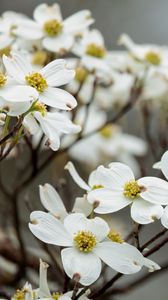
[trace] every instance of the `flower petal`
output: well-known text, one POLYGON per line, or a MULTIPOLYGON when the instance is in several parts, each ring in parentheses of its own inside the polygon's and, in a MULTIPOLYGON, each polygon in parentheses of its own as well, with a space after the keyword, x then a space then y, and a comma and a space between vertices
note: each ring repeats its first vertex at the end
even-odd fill
POLYGON ((93 207, 87 200, 87 196, 85 195, 82 197, 77 197, 74 204, 72 211, 73 212, 78 213, 82 213, 86 216, 89 216, 91 214, 93 207))
POLYGON ((59 4, 55 3, 52 5, 51 6, 45 3, 43 3, 37 6, 36 7, 33 14, 34 18, 38 23, 42 25, 48 20, 57 19, 59 21, 63 20, 62 19, 60 8, 59 4))
POLYGON ((100 166, 90 174, 88 182, 90 187, 92 187, 100 185, 104 187, 111 188, 112 188, 114 184, 113 179, 111 176, 111 171, 103 166, 100 166))
POLYGON ((55 52, 62 52, 69 51, 73 45, 74 41, 74 37, 72 35, 63 33, 54 38, 47 37, 43 39, 43 47, 50 51, 55 52))
POLYGON ((87 219, 84 215, 79 213, 75 213, 68 216, 64 219, 64 225, 66 229, 72 236, 78 232, 79 231, 88 231, 94 234, 98 242, 104 239, 108 235, 109 231, 109 227, 107 223, 102 219, 98 217, 97 217, 93 219, 87 219))
POLYGON ((98 244, 94 250, 94 251, 103 261, 104 262, 113 269, 123 274, 132 274, 137 272, 140 271, 140 270, 144 263, 144 258, 142 254, 134 247, 126 243, 122 244, 111 242, 104 242, 99 244, 98 244))
POLYGON ((69 93, 64 90, 57 88, 52 87, 48 87, 43 93, 41 93, 39 97, 42 102, 51 107, 60 109, 65 110, 72 110, 75 106, 76 108, 77 103, 76 99, 69 93))
POLYGON ((164 211, 164 213, 162 217, 161 218, 161 222, 164 227, 168 229, 168 206, 167 206, 164 211))
POLYGON ((81 187, 83 189, 87 191, 91 190, 90 189, 90 188, 87 184, 79 175, 76 170, 72 162, 69 161, 64 168, 64 169, 68 170, 73 179, 77 185, 81 187))
POLYGON ((35 211, 31 213, 30 218, 31 222, 29 224, 29 228, 31 231, 37 238, 46 243, 61 246, 71 246, 72 244, 72 240, 71 238, 60 221, 53 216, 51 214, 40 211, 35 211))
POLYGON ((94 21, 91 16, 91 12, 88 10, 82 10, 78 12, 67 18, 66 19, 63 23, 64 25, 64 30, 69 33, 77 33, 84 30, 85 29, 94 22, 94 21))
POLYGON ((33 135, 38 133, 40 131, 40 127, 33 115, 30 113, 24 118, 23 123, 24 125, 29 132, 29 133, 33 135))
POLYGON ((12 57, 9 57, 3 56, 3 62, 7 71, 7 73, 17 81, 20 83, 25 84, 25 76, 30 73, 32 73, 32 67, 29 62, 25 55, 22 55, 17 52, 12 53, 12 57))
POLYGON ((12 103, 31 102, 29 101, 35 100, 38 98, 38 94, 36 90, 33 88, 29 86, 15 85, 8 85, 3 88, 0 89, 0 96, 4 98, 6 100, 12 103))
POLYGON ((150 203, 164 205, 168 204, 168 182, 159 178, 153 177, 144 177, 138 180, 138 184, 139 184, 145 188, 145 192, 141 192, 141 197, 147 201, 152 202, 150 203))
POLYGON ((141 199, 135 199, 137 200, 133 201, 131 209, 131 216, 134 221, 140 224, 148 224, 153 222, 157 219, 160 219, 163 213, 163 207, 160 205, 156 205, 143 200, 143 199, 139 198, 141 199))
POLYGON ((40 71, 40 72, 45 78, 46 79, 49 86, 53 86, 55 87, 67 84, 68 83, 73 79, 75 75, 75 71, 67 68, 66 63, 66 61, 62 59, 58 59, 51 62, 40 71))
POLYGON ((122 163, 115 162, 111 162, 113 163, 109 164, 109 167, 112 172, 111 172, 113 176, 114 182, 114 188, 117 185, 124 186, 126 182, 128 182, 135 179, 132 170, 126 165, 122 163))
POLYGON ((125 207, 130 204, 131 204, 132 200, 128 199, 121 194, 123 193, 119 191, 112 191, 109 189, 101 188, 103 189, 97 189, 92 191, 88 193, 88 200, 91 204, 95 204, 96 202, 96 208, 93 210, 97 213, 103 214, 115 212, 125 207))
POLYGON ((51 213, 56 217, 61 218, 61 217, 65 217, 67 214, 65 207, 62 200, 57 192, 54 188, 54 187, 49 184, 46 183, 44 186, 40 185, 39 187, 40 197, 41 202, 45 209, 51 213))
POLYGON ((87 286, 91 284, 97 280, 100 275, 101 269, 101 262, 99 258, 93 253, 83 253, 73 248, 66 248, 68 249, 63 249, 61 252, 63 266, 66 273, 71 279, 76 274, 77 274, 81 277, 79 281, 82 285, 86 285, 87 286))
POLYGON ((168 151, 166 151, 163 155, 161 159, 161 169, 165 177, 168 179, 168 151))

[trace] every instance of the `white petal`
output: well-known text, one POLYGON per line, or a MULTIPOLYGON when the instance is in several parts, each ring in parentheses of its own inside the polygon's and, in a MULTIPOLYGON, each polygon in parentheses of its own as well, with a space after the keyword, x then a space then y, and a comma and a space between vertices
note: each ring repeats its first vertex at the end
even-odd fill
POLYGON ((125 274, 132 274, 137 272, 140 271, 140 270, 144 263, 144 259, 142 254, 134 247, 126 243, 122 244, 111 242, 105 242, 98 244, 94 250, 95 253, 109 266, 118 272, 125 274))
POLYGON ((76 170, 72 162, 68 162, 64 168, 64 169, 68 170, 73 179, 76 183, 79 186, 83 189, 89 191, 90 189, 90 188, 85 182, 79 175, 76 170))
POLYGON ((47 144, 53 151, 57 151, 59 149, 60 145, 60 139, 58 130, 57 125, 56 119, 53 117, 52 119, 52 113, 47 113, 46 116, 43 117, 40 112, 35 112, 34 115, 36 119, 37 119, 40 124, 43 131, 48 139, 47 144))
POLYGON ((16 102, 29 102, 38 98, 38 94, 36 90, 33 88, 29 86, 15 85, 17 86, 10 85, 6 85, 5 87, 0 89, 0 96, 7 100, 8 101, 15 103, 16 102))
POLYGON ((45 78, 46 79, 49 86, 53 86, 56 87, 67 84, 68 83, 73 79, 75 75, 75 71, 67 68, 66 63, 66 61, 62 59, 58 59, 51 62, 40 71, 40 72, 45 78))
POLYGON ((154 169, 157 169, 161 170, 161 161, 154 163, 153 166, 154 169))
POLYGON ((29 113, 24 119, 23 123, 26 128, 30 133, 31 134, 33 135, 38 133, 40 131, 40 127, 39 125, 32 114, 29 113))
POLYGON ((83 253, 73 248, 69 248, 67 249, 63 249, 61 252, 62 260, 64 269, 67 275, 71 278, 73 278, 74 274, 79 274, 80 276, 80 283, 83 285, 89 285, 96 281, 100 275, 101 269, 101 262, 99 258, 93 253, 83 253))
POLYGON ((30 217, 31 223, 29 223, 29 228, 31 231, 37 238, 46 243, 61 246, 71 246, 72 244, 72 240, 70 236, 69 236, 62 223, 57 219, 53 216, 51 214, 40 211, 35 211, 31 213, 30 217))
POLYGON ((93 210, 97 213, 103 214, 110 213, 118 211, 123 208, 132 203, 130 202, 133 202, 122 195, 122 192, 114 191, 109 190, 111 189, 107 189, 101 188, 103 189, 97 189, 90 192, 89 191, 88 197, 88 201, 92 204, 97 203, 98 206, 93 210))
POLYGON ((164 213, 162 217, 161 218, 161 222, 164 227, 168 229, 168 206, 167 206, 164 211, 164 213))
POLYGON ((40 259, 40 277, 39 290, 39 294, 40 298, 44 297, 44 298, 48 297, 50 298, 51 296, 47 281, 47 270, 49 266, 48 264, 44 262, 40 259))
POLYGON ((116 162, 109 164, 110 169, 112 172, 114 179, 114 187, 118 182, 118 185, 122 186, 126 184, 125 183, 135 179, 132 171, 127 165, 120 163, 116 162))
POLYGON ((102 185, 103 187, 112 188, 114 184, 113 178, 111 176, 111 171, 108 169, 102 166, 99 166, 97 169, 90 174, 88 182, 89 184, 89 186, 93 187, 97 185, 102 185))
POLYGON ((55 3, 52 5, 51 6, 45 3, 41 3, 43 4, 38 5, 35 9, 33 14, 34 18, 39 24, 43 25, 44 23, 45 22, 49 20, 55 19, 59 21, 63 20, 62 19, 60 8, 59 4, 55 3))
POLYGON ((163 155, 161 159, 161 169, 165 177, 168 179, 168 151, 166 151, 163 155))
POLYGON ((147 267, 149 272, 153 272, 158 270, 161 269, 159 265, 151 260, 147 258, 144 257, 144 266, 146 266, 147 267))
POLYGON ((64 205, 62 200, 57 192, 54 188, 54 187, 49 184, 45 184, 44 186, 39 186, 40 198, 41 202, 45 209, 51 213, 56 217, 58 217, 58 218, 66 215, 67 213, 64 205))
POLYGON ((148 224, 153 222, 157 219, 160 219, 163 213, 163 207, 160 205, 156 205, 143 200, 144 199, 135 199, 137 200, 133 201, 131 209, 131 216, 134 221, 140 224, 148 224))
POLYGON ((95 21, 91 18, 91 12, 88 10, 83 10, 81 11, 80 11, 67 18, 66 19, 63 23, 64 25, 64 30, 69 33, 73 33, 83 31, 85 29, 95 21))
POLYGON ((99 241, 103 240, 107 236, 109 232, 109 228, 107 223, 102 219, 98 217, 97 217, 93 219, 87 219, 83 214, 75 213, 68 216, 64 219, 64 225, 66 229, 72 236, 78 232, 79 231, 88 231, 94 234, 96 238, 97 241, 99 241))
POLYGON ((32 67, 29 62, 29 60, 27 60, 25 55, 22 55, 16 52, 12 54, 12 57, 9 57, 3 56, 3 61, 6 69, 9 75, 14 78, 14 79, 20 83, 26 84, 25 83, 25 76, 30 73, 32 73, 32 67))
POLYGON ((77 103, 75 98, 69 93, 64 90, 57 88, 52 87, 48 87, 43 93, 41 93, 39 97, 41 102, 42 102, 49 106, 60 109, 66 110, 70 110, 76 107, 77 103))
POLYGON ((89 216, 91 214, 93 207, 87 200, 87 196, 85 195, 82 197, 77 197, 75 201, 75 203, 73 207, 72 212, 78 213, 82 213, 86 216, 89 216))
POLYGON ((3 99, 0 99, 0 103, 1 107, 8 107, 8 113, 6 113, 10 116, 18 116, 24 113, 31 107, 31 103, 27 101, 28 102, 10 102, 3 99))
POLYGON ((144 192, 141 192, 141 197, 147 201, 151 202, 151 203, 164 205, 168 204, 168 182, 159 178, 153 177, 144 177, 140 179, 139 178, 138 183, 146 189, 144 192))
POLYGON ((36 40, 41 39, 44 35, 42 28, 35 22, 30 20, 24 20, 20 22, 19 23, 16 29, 13 30, 13 32, 19 37, 28 40, 36 40))
POLYGON ((63 33, 54 38, 47 37, 43 39, 43 44, 44 48, 45 48, 50 51, 55 52, 60 52, 60 53, 65 51, 69 51, 73 45, 74 41, 74 39, 72 35, 63 33))

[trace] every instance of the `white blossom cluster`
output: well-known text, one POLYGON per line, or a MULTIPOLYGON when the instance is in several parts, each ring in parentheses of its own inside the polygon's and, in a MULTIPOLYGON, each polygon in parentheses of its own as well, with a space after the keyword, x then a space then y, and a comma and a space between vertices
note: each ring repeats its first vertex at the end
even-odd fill
MULTIPOLYGON (((168 228, 168 184, 167 180, 152 176, 142 176, 138 161, 148 152, 148 145, 142 138, 126 133, 123 126, 109 121, 109 115, 135 103, 133 98, 135 92, 138 100, 137 108, 141 108, 145 103, 154 103, 155 109, 168 95, 168 48, 155 45, 143 45, 135 44, 127 34, 122 34, 119 39, 119 44, 125 46, 126 50, 110 51, 106 48, 103 36, 99 30, 90 28, 94 22, 90 10, 82 10, 63 20, 59 5, 55 3, 51 6, 44 3, 37 6, 33 13, 33 20, 19 13, 7 11, 2 14, 0 20, 0 106, 1 158, 6 157, 9 153, 15 155, 15 149, 19 143, 24 143, 24 138, 31 138, 34 148, 42 138, 42 150, 49 146, 53 151, 62 151, 66 149, 70 158, 88 166, 91 170, 87 183, 81 178, 72 162, 68 162, 65 167, 69 172, 75 182, 81 189, 83 194, 78 197, 74 197, 73 208, 68 212, 59 194, 51 184, 47 183, 39 187, 40 199, 45 211, 33 211, 30 215, 29 229, 37 239, 45 243, 57 246, 61 259, 61 264, 67 276, 81 285, 88 287, 100 278, 103 264, 124 275, 138 273, 144 266, 151 272, 161 269, 159 265, 145 256, 144 252, 124 239, 120 234, 113 229, 106 218, 106 213, 110 216, 126 207, 130 207, 130 217, 136 225, 145 225, 160 220, 163 227, 168 228)), ((63 300, 74 299, 74 290, 65 293, 56 291, 51 292, 47 282, 47 271, 48 265, 41 260, 39 288, 33 289, 31 284, 27 283, 13 295, 12 300, 58 299, 63 300)), ((168 180, 168 151, 166 151, 159 162, 153 167, 161 170, 168 180)), ((85 291, 79 299, 84 300, 89 299, 89 290, 85 291)))

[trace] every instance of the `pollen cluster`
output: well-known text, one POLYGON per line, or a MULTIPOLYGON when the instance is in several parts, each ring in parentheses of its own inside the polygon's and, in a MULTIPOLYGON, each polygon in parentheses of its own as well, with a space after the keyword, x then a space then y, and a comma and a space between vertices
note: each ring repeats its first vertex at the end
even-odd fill
POLYGON ((109 125, 105 126, 101 131, 100 129, 100 133, 104 138, 108 139, 112 137, 112 132, 113 134, 112 129, 112 125, 109 125))
POLYGON ((11 51, 11 47, 10 46, 0 49, 0 57, 2 57, 4 55, 9 56, 11 51))
POLYGON ((42 51, 38 50, 40 51, 37 51, 33 54, 32 61, 33 64, 43 66, 46 64, 48 57, 47 52, 41 50, 42 51))
POLYGON ((139 196, 141 191, 141 187, 138 185, 137 181, 133 180, 128 182, 127 182, 124 187, 124 193, 123 191, 124 195, 128 198, 132 198, 133 199, 139 196))
POLYGON ((14 294, 12 298, 15 300, 24 300, 25 299, 25 295, 27 291, 24 289, 18 290, 20 289, 18 289, 15 294, 14 294))
POLYGON ((28 75, 25 76, 25 79, 30 86, 35 88, 38 92, 44 92, 44 90, 48 87, 46 79, 39 73, 37 72, 33 72, 32 74, 28 75))
POLYGON ((36 111, 40 112, 43 117, 46 115, 47 111, 47 109, 45 105, 44 104, 37 101, 34 105, 33 108, 34 111, 36 111))
POLYGON ((2 87, 6 84, 7 78, 3 73, 0 73, 0 87, 2 87))
POLYGON ((86 68, 82 67, 77 67, 75 71, 76 72, 75 75, 75 79, 79 82, 81 83, 85 81, 88 75, 88 70, 87 72, 86 68))
POLYGON ((145 58, 146 61, 154 65, 159 65, 161 62, 161 58, 158 53, 151 51, 150 51, 146 53, 145 58))
POLYGON ((124 242, 124 241, 121 236, 120 233, 116 232, 118 231, 110 230, 109 235, 108 233, 108 237, 111 241, 115 242, 120 243, 120 244, 124 242))
POLYGON ((88 43, 86 50, 86 54, 90 55, 91 56, 97 57, 98 58, 102 58, 104 57, 106 52, 104 47, 97 45, 93 43, 89 44, 88 43))
POLYGON ((53 20, 46 21, 44 24, 44 27, 43 28, 45 32, 48 36, 53 37, 57 35, 62 31, 63 27, 62 23, 55 19, 51 19, 53 20))
POLYGON ((62 294, 58 292, 53 292, 52 295, 52 299, 56 300, 60 299, 59 298, 62 294))
POLYGON ((81 252, 85 252, 86 253, 91 252, 96 245, 97 243, 96 238, 91 232, 87 231, 80 231, 75 235, 74 240, 74 242, 76 246, 81 252))

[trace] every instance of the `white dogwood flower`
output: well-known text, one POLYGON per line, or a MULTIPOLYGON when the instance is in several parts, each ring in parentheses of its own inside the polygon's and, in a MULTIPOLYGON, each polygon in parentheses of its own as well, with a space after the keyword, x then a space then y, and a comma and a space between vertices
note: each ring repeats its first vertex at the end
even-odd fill
POLYGON ((50 6, 44 3, 37 6, 34 11, 34 17, 35 21, 29 20, 28 21, 24 20, 16 29, 15 31, 17 35, 25 39, 42 39, 43 47, 50 51, 57 52, 64 52, 70 50, 74 43, 75 39, 75 35, 79 34, 84 31, 87 27, 91 25, 94 21, 91 16, 91 12, 88 10, 83 10, 78 12, 64 20, 63 21, 59 5, 56 3, 50 6))
POLYGON ((78 133, 81 129, 82 128, 78 125, 73 124, 71 120, 69 120, 66 116, 59 112, 47 112, 45 107, 44 106, 39 104, 39 109, 38 106, 38 102, 37 104, 37 111, 28 114, 24 119, 23 123, 25 127, 29 132, 30 134, 34 135, 38 135, 42 128, 42 130, 45 135, 47 139, 46 144, 48 146, 53 150, 56 151, 60 146, 60 138, 62 134, 73 134, 78 133))
POLYGON ((110 73, 110 69, 108 65, 108 53, 105 47, 104 40, 103 36, 102 36, 101 32, 96 29, 94 29, 89 31, 89 30, 85 31, 81 40, 77 41, 72 50, 72 52, 76 55, 80 57, 82 57, 82 63, 87 69, 91 71, 96 70, 100 70, 105 72, 110 73))
POLYGON ((166 47, 156 46, 158 45, 144 44, 146 45, 135 44, 129 36, 125 34, 122 34, 119 39, 119 44, 122 45, 126 46, 129 51, 134 58, 144 62, 148 63, 148 64, 156 67, 162 65, 162 66, 166 66, 168 65, 168 61, 167 57, 168 53, 168 49, 166 47))
POLYGON ((29 227, 31 231, 37 238, 46 243, 68 248, 61 250, 62 263, 65 271, 70 278, 74 278, 74 276, 78 276, 80 283, 87 286, 97 280, 101 272, 101 260, 118 272, 125 274, 132 274, 138 272, 144 265, 151 270, 155 270, 159 268, 158 265, 148 259, 144 258, 142 254, 134 247, 126 243, 121 244, 110 241, 104 241, 109 232, 108 224, 102 219, 97 217, 93 219, 88 219, 82 214, 71 214, 64 219, 64 224, 52 215, 44 212, 36 211, 31 213, 29 227))
POLYGON ((106 172, 107 179, 106 186, 103 188, 92 191, 88 194, 88 201, 93 204, 96 202, 95 212, 102 214, 107 213, 111 213, 119 210, 131 204, 131 216, 133 220, 140 224, 147 224, 161 218, 163 213, 163 209, 162 205, 168 204, 168 199, 167 195, 168 191, 168 183, 160 178, 152 177, 144 177, 136 180, 132 171, 127 165, 118 162, 109 164, 109 168, 106 172))
MULTIPOLYGON (((40 198, 41 202, 45 209, 57 218, 63 220, 68 214, 68 213, 60 196, 57 191, 56 191, 52 185, 46 183, 44 186, 40 185, 39 190, 40 194, 40 198)), ((85 197, 80 197, 76 198, 74 205, 72 209, 72 212, 77 213, 81 212, 87 216, 91 214, 92 210, 92 205, 89 203, 88 202, 86 197, 84 196, 85 197)))
MULTIPOLYGON (((25 87, 32 87, 33 91, 36 91, 38 94, 39 101, 49 106, 60 109, 66 110, 70 110, 75 107, 77 103, 74 97, 70 94, 62 89, 58 88, 58 86, 64 85, 68 83, 74 77, 75 73, 74 71, 67 68, 66 65, 66 61, 61 59, 55 60, 50 63, 43 68, 39 71, 34 71, 30 63, 23 54, 17 53, 19 52, 14 52, 12 57, 8 57, 4 56, 3 58, 4 64, 8 74, 17 82, 15 87, 22 85, 23 92, 25 87)), ((25 101, 23 97, 23 102, 25 101)), ((25 94, 26 96, 26 89, 25 94)))

